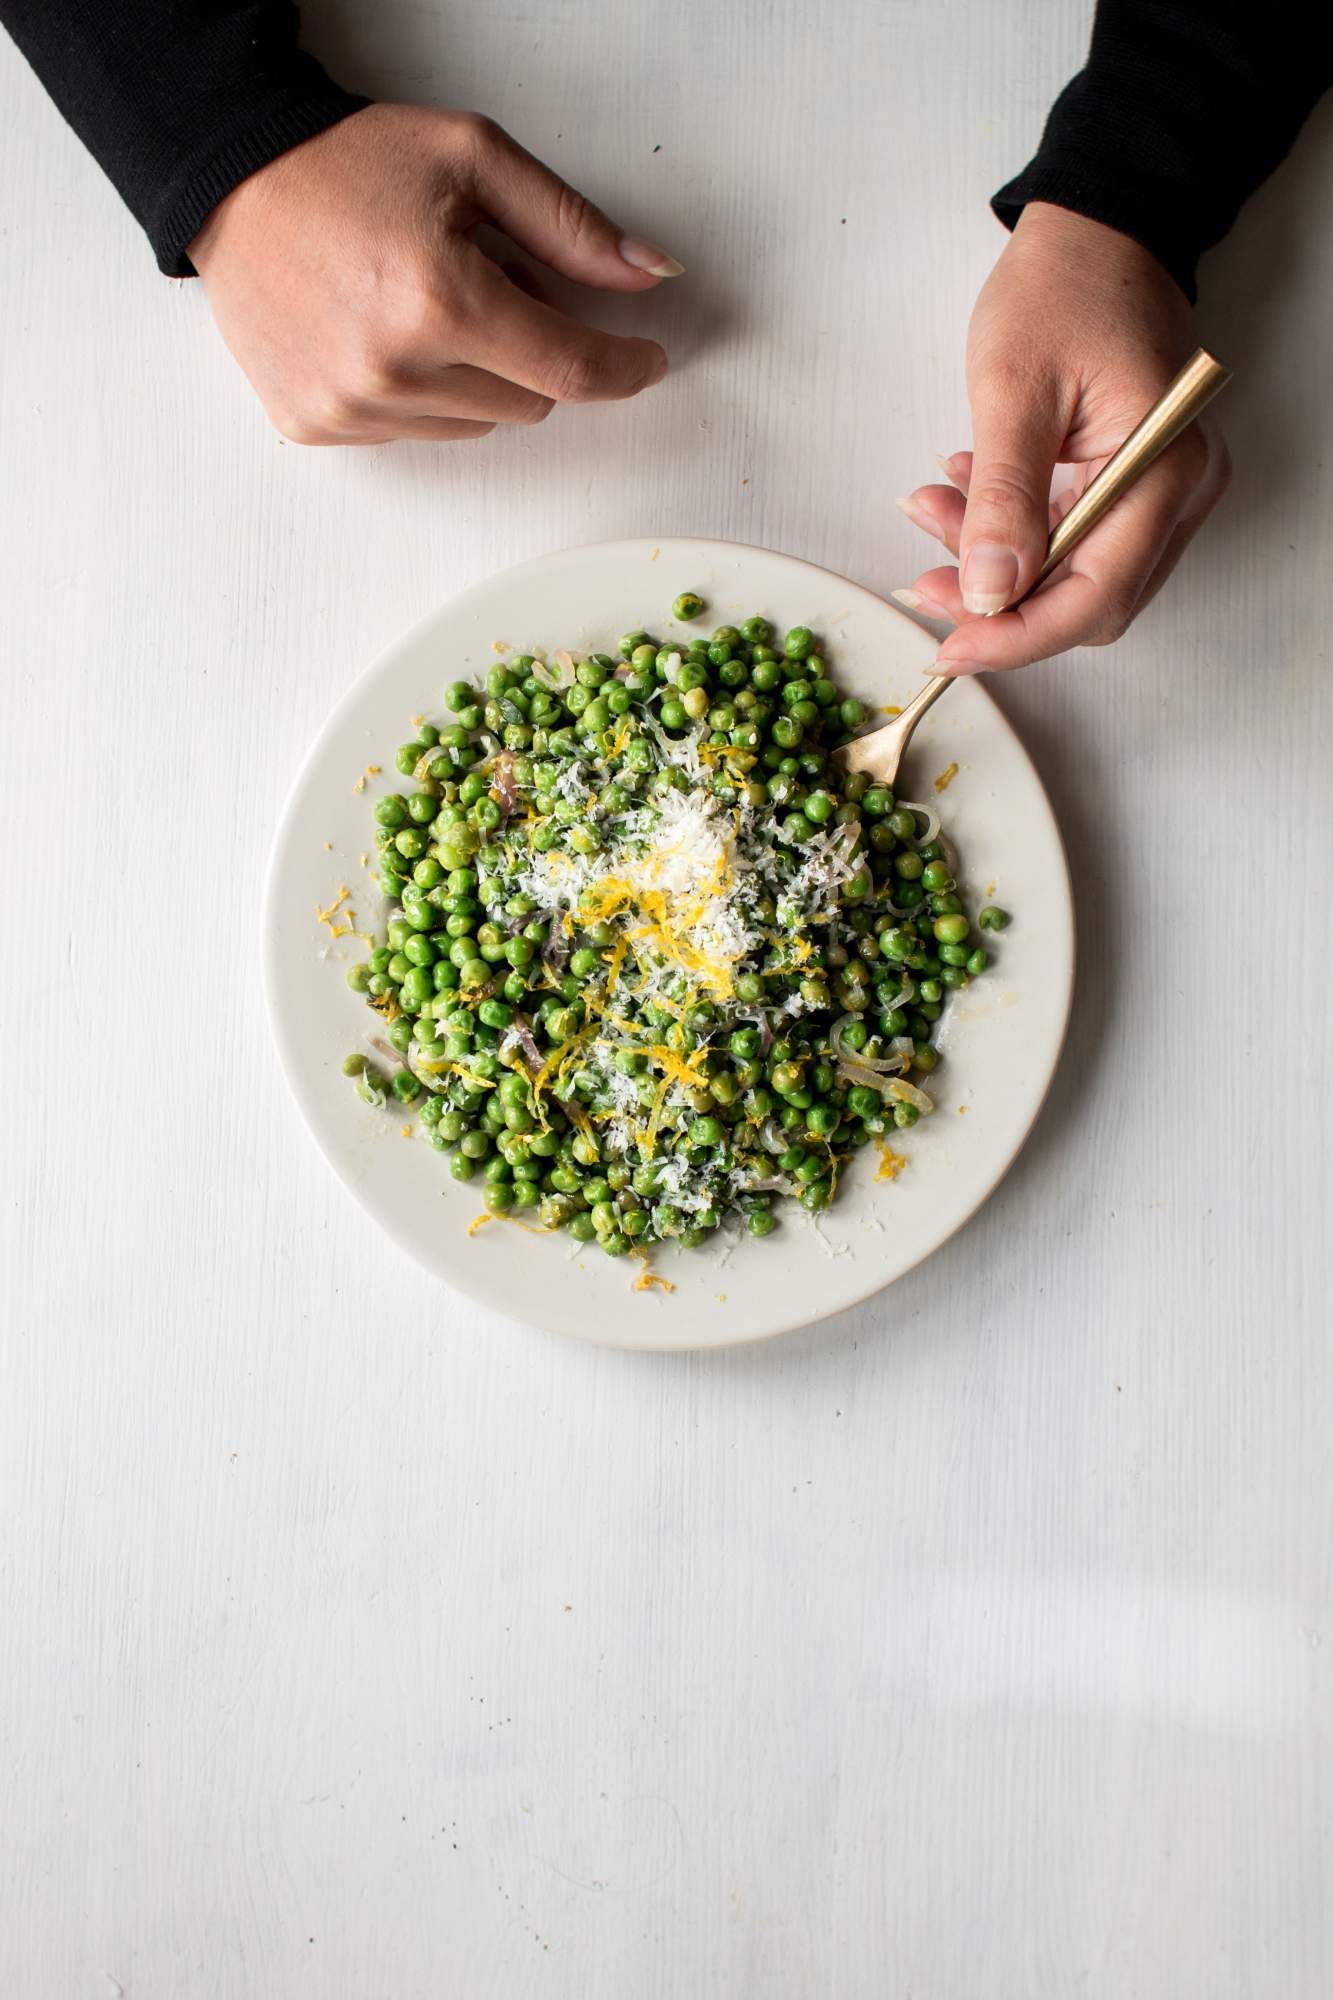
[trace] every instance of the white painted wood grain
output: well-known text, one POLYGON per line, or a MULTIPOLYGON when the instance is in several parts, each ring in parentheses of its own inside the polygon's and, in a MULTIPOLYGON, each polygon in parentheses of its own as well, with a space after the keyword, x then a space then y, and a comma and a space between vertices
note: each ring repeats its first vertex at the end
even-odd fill
POLYGON ((984 197, 1028 153, 1050 95, 1081 57, 1085 10, 1044 5, 551 4, 358 6, 308 8, 310 42, 372 89, 481 106, 690 267, 680 287, 603 315, 662 334, 676 371, 642 406, 576 411, 483 449, 305 453, 276 442, 212 332, 197 290, 159 280, 135 231, 8 45, 0 45, 3 929, 0 1756, 6 1839, 0 1979, 21 2000, 482 1996, 519 2000, 1316 2000, 1330 1989, 1328 988, 1331 158, 1329 107, 1206 270, 1203 327, 1238 371, 1229 399, 1237 489, 1173 588, 1113 654, 1082 654, 1008 681, 1000 693, 1042 764, 1068 835, 1082 912, 1082 974, 1068 1058, 1037 1134, 998 1197, 950 1248, 860 1312, 765 1350, 683 1361, 585 1351, 508 1326, 442 1291, 380 1241, 314 1156, 279 1083, 261 1011, 255 933, 265 848, 290 771, 331 702, 378 646, 454 588, 531 552, 614 533, 720 533, 786 547, 887 589, 918 565, 894 497, 967 436, 959 363, 967 305, 998 243, 984 197))

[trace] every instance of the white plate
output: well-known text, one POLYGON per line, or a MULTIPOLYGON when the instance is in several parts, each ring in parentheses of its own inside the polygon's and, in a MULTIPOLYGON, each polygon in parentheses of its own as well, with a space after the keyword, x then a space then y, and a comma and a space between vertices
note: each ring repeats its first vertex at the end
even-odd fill
POLYGON ((370 1110, 340 1072, 343 1058, 366 1034, 365 1002, 345 985, 345 966, 367 949, 352 938, 333 944, 314 916, 347 882, 362 930, 376 928, 382 900, 359 855, 373 852, 373 799, 400 783, 392 759, 417 713, 439 721, 447 682, 481 675, 497 660, 496 646, 613 650, 619 632, 643 625, 666 636, 674 596, 697 588, 710 603, 705 627, 762 612, 780 628, 801 621, 825 636, 837 679, 873 705, 904 703, 919 686, 934 644, 911 620, 858 585, 793 558, 725 542, 675 540, 610 543, 547 556, 502 573, 455 598, 385 652, 337 706, 310 753, 288 801, 275 844, 265 912, 265 975, 278 1050, 296 1099, 316 1140, 346 1185, 397 1242, 448 1283, 522 1322, 610 1344, 648 1349, 709 1348, 774 1335, 855 1305, 937 1249, 976 1211, 1018 1153, 1047 1091, 1063 1039, 1071 995, 1074 937, 1067 867, 1051 808, 1028 756, 978 679, 964 679, 932 710, 909 752, 908 794, 936 800, 932 780, 952 761, 959 771, 940 801, 975 906, 993 895, 1015 919, 995 943, 992 969, 948 1005, 940 1043, 946 1055, 930 1084, 939 1109, 894 1142, 910 1162, 892 1183, 878 1178, 874 1151, 859 1156, 818 1228, 792 1205, 774 1236, 657 1253, 654 1267, 675 1284, 674 1293, 632 1291, 637 1264, 498 1221, 469 1238, 465 1228, 483 1207, 476 1187, 451 1180, 447 1157, 424 1142, 415 1117, 370 1110), (353 786, 370 763, 385 767, 359 794, 353 786))

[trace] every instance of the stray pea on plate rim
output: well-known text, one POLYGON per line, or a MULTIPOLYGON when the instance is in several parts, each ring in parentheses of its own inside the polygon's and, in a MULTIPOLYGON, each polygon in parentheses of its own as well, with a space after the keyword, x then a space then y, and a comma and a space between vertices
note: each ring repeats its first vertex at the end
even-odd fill
POLYGON ((377 930, 383 911, 376 876, 358 858, 374 852, 373 800, 401 783, 392 759, 415 714, 443 720, 442 689, 524 649, 614 650, 619 632, 640 627, 681 639, 752 614, 811 626, 826 643, 834 679, 873 711, 911 698, 934 657, 934 640, 897 608, 838 575, 787 555, 722 541, 669 538, 598 544, 532 559, 462 591, 385 650, 338 703, 309 752, 282 813, 271 859, 262 928, 265 984, 278 1056, 305 1122, 339 1178, 391 1238, 450 1286, 520 1322, 609 1345, 653 1351, 716 1348, 786 1332, 862 1303, 940 1247, 975 1214, 1018 1154, 1043 1102, 1059 1059, 1072 997, 1075 928, 1067 865, 1054 814, 1031 760, 979 678, 965 677, 926 717, 909 748, 904 795, 939 806, 973 909, 993 899, 1012 913, 1011 927, 987 941, 991 969, 949 1000, 938 1039, 944 1059, 927 1083, 938 1109, 891 1142, 908 1163, 893 1180, 878 1179, 879 1155, 869 1147, 848 1167, 834 1205, 816 1219, 785 1203, 773 1235, 656 1251, 652 1267, 676 1289, 635 1292, 640 1263, 497 1219, 470 1237, 466 1227, 484 1208, 478 1186, 452 1180, 446 1155, 429 1146, 413 1107, 368 1108, 340 1070, 346 1053, 365 1046, 366 1004, 345 984, 345 968, 368 949, 351 936, 333 943, 315 917, 347 883, 360 930, 377 930), (690 627, 670 620, 670 605, 683 590, 699 590, 709 609, 690 627), (941 795, 932 782, 954 762, 959 769, 941 795))

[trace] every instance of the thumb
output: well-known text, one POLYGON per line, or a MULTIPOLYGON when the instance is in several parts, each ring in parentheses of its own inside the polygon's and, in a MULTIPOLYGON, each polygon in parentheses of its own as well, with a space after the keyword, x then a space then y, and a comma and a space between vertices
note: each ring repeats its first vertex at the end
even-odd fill
POLYGON ((1047 549, 1051 476, 1063 441, 1064 425, 1051 394, 1015 392, 1011 376, 1002 382, 974 384, 971 395, 974 438, 967 502, 959 543, 961 593, 966 612, 986 616, 1002 610, 1032 587, 1047 549))
POLYGON ((589 286, 615 290, 649 289, 657 280, 681 275, 684 267, 659 246, 625 234, 589 201, 497 127, 484 122, 478 145, 476 197, 489 216, 513 241, 563 276, 589 286))

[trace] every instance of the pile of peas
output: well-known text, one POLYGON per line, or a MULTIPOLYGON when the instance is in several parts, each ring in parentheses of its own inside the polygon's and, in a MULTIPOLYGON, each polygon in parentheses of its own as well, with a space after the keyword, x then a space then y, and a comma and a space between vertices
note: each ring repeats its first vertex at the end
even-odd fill
MULTIPOLYGON (((932 1038, 949 993, 985 970, 989 956, 974 932, 940 841, 924 841, 917 812, 862 774, 839 773, 829 756, 866 719, 862 704, 839 693, 813 632, 796 625, 780 641, 761 616, 698 638, 665 643, 637 629, 619 640, 619 658, 598 652, 580 660, 563 686, 529 653, 491 667, 483 690, 460 678, 445 691, 452 723, 423 725, 396 753, 396 769, 415 789, 389 792, 374 805, 380 888, 389 905, 384 941, 347 978, 381 1017, 383 1038, 406 1065, 390 1076, 359 1052, 343 1065, 368 1103, 410 1106, 459 1181, 480 1176, 491 1211, 535 1211, 540 1222, 617 1256, 667 1239, 697 1246, 737 1210, 755 1237, 775 1228, 774 1193, 737 1191, 736 1178, 780 1179, 808 1211, 828 1206, 843 1162, 873 1139, 916 1122, 918 1107, 841 1076, 829 1037, 839 1021, 844 1049, 873 1058, 894 1038, 911 1038, 911 1070, 928 1075, 940 1059, 932 1038), (606 1079, 576 1059, 540 1092, 537 1066, 577 1046, 622 933, 612 921, 583 924, 553 957, 550 918, 516 883, 535 855, 561 847, 589 856, 614 839, 618 819, 695 780, 662 753, 647 716, 669 737, 713 749, 707 782, 720 802, 751 807, 777 836, 765 859, 780 881, 753 906, 770 939, 734 976, 734 1002, 641 1007, 642 1047, 629 1035, 613 1057, 647 1124, 662 1083, 648 1049, 662 1045, 692 1064, 700 1086, 661 1121, 654 1149, 618 1157, 602 1144, 594 1118, 605 1106, 606 1079), (844 824, 859 828, 856 873, 840 888, 837 914, 816 921, 781 895, 814 835, 844 824), (665 1183, 679 1157, 709 1206, 684 1208, 665 1183), (591 775, 593 797, 557 789, 572 759, 591 775)), ((672 607, 678 621, 699 617, 704 601, 687 592, 672 607)), ((989 906, 977 918, 981 931, 1002 929, 1006 914, 989 906)), ((634 1009, 619 988, 617 1010, 634 1009)))

